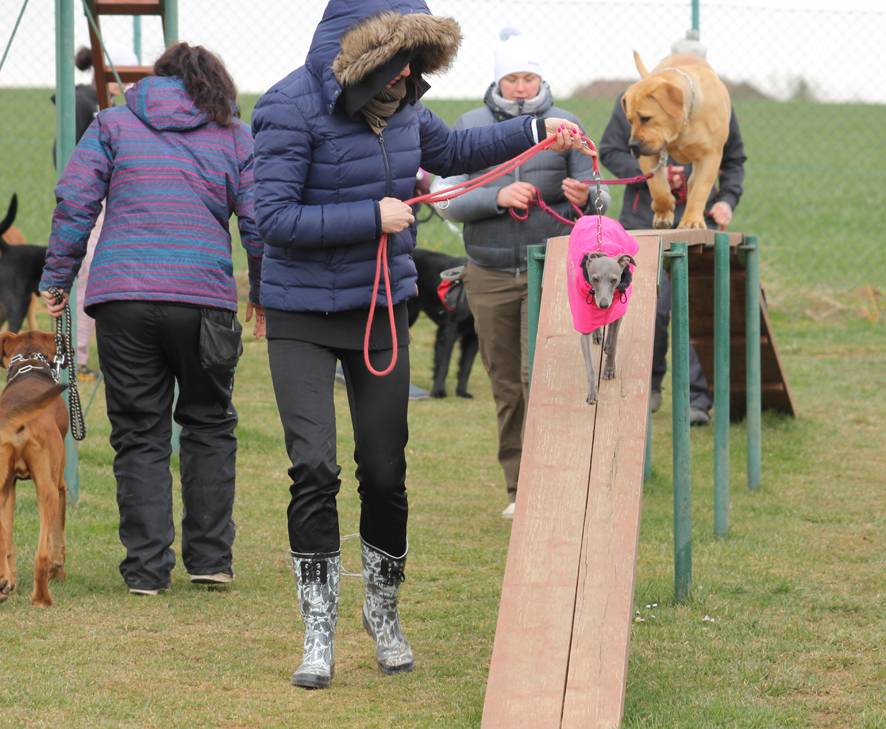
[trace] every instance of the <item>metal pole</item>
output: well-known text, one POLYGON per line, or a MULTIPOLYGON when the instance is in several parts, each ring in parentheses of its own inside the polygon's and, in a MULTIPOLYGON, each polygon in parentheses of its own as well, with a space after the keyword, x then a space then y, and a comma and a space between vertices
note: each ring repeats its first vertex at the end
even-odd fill
POLYGON ((729 530, 730 482, 730 337, 730 257, 729 234, 717 232, 715 236, 714 289, 714 486, 714 533, 716 537, 725 538, 729 530))
POLYGON ((760 353, 761 345, 760 322, 760 296, 759 245, 757 236, 747 236, 743 247, 746 259, 746 361, 747 383, 747 456, 748 488, 753 491, 761 486, 761 374, 760 353))
POLYGON ((142 33, 141 16, 133 16, 133 49, 140 65, 142 61, 142 33))
POLYGON ((692 0, 692 28, 697 31, 700 31, 699 18, 699 0, 692 0))
MULTIPOLYGON (((73 152, 75 145, 75 90, 74 67, 74 21, 73 0, 55 0, 56 16, 56 155, 57 177, 61 176, 73 152)), ((65 440, 66 462, 64 474, 70 501, 75 504, 79 498, 78 455, 78 447, 69 430, 65 440)), ((71 287, 70 302, 72 338, 76 338, 76 285, 71 287)), ((61 380, 66 383, 77 377, 76 368, 69 362, 69 367, 62 370, 61 380)), ((76 352, 76 340, 71 345, 76 352)))
POLYGON ((165 0, 164 5, 164 28, 165 44, 168 47, 179 41, 179 25, 178 0, 165 0))
POLYGON ((527 248, 528 301, 528 328, 529 340, 528 344, 529 366, 529 381, 531 386, 534 357, 540 310, 545 257, 545 245, 535 245, 527 248))
POLYGON ((685 602, 691 590, 692 579, 691 468, 690 458, 689 393, 688 268, 687 254, 688 246, 686 242, 673 242, 665 256, 670 262, 672 301, 672 376, 673 424, 674 539, 675 571, 675 598, 677 602, 685 602))
POLYGON ((647 432, 645 458, 644 469, 644 482, 649 480, 652 475, 652 460, 651 411, 651 407, 647 417, 647 432))

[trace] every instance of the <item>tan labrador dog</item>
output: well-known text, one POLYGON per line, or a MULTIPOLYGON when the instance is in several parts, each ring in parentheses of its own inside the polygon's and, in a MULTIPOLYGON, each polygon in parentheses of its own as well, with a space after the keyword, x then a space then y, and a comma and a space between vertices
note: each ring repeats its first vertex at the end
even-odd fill
MULTIPOLYGON (((692 55, 677 55, 664 59, 650 74, 635 50, 634 58, 642 79, 628 88, 622 99, 623 108, 632 130, 629 145, 632 155, 639 160, 644 174, 651 173, 665 149, 679 164, 693 163, 692 173, 689 178, 686 207, 678 228, 705 228, 704 207, 719 171, 723 149, 728 136, 731 110, 729 93, 710 65, 700 57, 692 55)), ((667 177, 667 168, 664 164, 648 182, 654 215, 653 226, 659 230, 673 227, 675 202, 667 177)))

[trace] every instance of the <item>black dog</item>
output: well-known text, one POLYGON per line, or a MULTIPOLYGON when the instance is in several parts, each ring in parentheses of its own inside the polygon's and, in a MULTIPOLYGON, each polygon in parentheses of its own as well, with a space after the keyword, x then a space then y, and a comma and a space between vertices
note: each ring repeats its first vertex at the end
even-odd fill
POLYGON ((3 236, 13 224, 17 209, 17 201, 15 195, 6 216, 0 224, 0 327, 8 321, 9 332, 18 333, 28 313, 33 294, 39 294, 39 285, 42 275, 47 248, 35 245, 9 245, 3 236))
POLYGON ((445 383, 453 350, 457 340, 461 340, 461 352, 456 393, 458 397, 469 398, 473 397, 467 390, 467 385, 474 360, 479 350, 479 344, 472 315, 467 300, 463 296, 453 311, 446 309, 438 295, 437 289, 441 282, 440 272, 465 264, 466 260, 426 249, 416 248, 412 253, 418 272, 418 295, 407 302, 410 328, 422 311, 438 326, 435 345, 434 368, 434 384, 430 393, 431 397, 442 398, 447 396, 445 383))

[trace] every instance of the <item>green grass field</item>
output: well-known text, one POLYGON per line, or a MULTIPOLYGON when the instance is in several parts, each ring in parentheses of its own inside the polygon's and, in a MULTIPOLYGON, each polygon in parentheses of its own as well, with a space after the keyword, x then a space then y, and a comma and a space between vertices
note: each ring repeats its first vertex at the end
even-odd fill
MULTIPOLYGON (((832 134, 817 125, 804 140, 765 142, 777 124, 755 119, 750 101, 739 110, 752 163, 734 229, 759 234, 764 247, 764 275, 778 346, 799 412, 797 420, 766 413, 763 420, 763 485, 756 493, 745 489, 745 427, 731 425, 731 531, 727 540, 713 538, 713 431, 692 430, 694 592, 684 605, 673 601, 673 504, 669 396, 652 421, 652 478, 644 486, 635 604, 624 727, 670 729, 805 727, 885 727, 886 507, 884 492, 886 409, 886 339, 877 317, 852 316, 852 286, 883 282, 882 253, 874 248, 874 219, 883 195, 868 159, 883 118, 883 108, 763 104, 783 125, 852 118, 859 151, 842 150, 839 169, 818 179, 832 134), (833 255, 853 258, 853 282, 842 285, 842 299, 825 292, 816 272, 833 276, 833 255), (812 198, 801 183, 822 182, 812 198), (835 198, 846 210, 830 216, 835 198), (797 183, 781 183, 786 169, 797 183)), ((192 587, 179 564, 169 593, 150 599, 130 597, 116 568, 123 555, 119 542, 109 429, 100 390, 88 415, 89 435, 80 448, 80 502, 68 512, 68 582, 51 585, 56 607, 40 610, 29 605, 38 522, 32 484, 19 484, 16 529, 20 587, 0 609, 0 727, 308 727, 312 729, 479 728, 510 530, 499 514, 505 503, 503 480, 496 460, 495 415, 488 379, 477 361, 469 386, 475 398, 412 403, 408 468, 411 551, 401 600, 404 628, 416 652, 416 672, 388 678, 375 669, 372 645, 360 626, 361 581, 343 577, 335 680, 330 691, 306 692, 288 686, 300 657, 301 626, 293 577, 286 566, 287 461, 267 364, 266 345, 247 334, 234 396, 240 414, 234 587, 226 591, 192 587)), ((48 235, 52 181, 50 116, 0 122, 0 150, 6 169, 34 170, 0 179, 0 203, 17 189, 22 205, 20 227, 41 241, 48 235), (43 180, 34 195, 24 195, 23 179, 43 180)), ((343 390, 337 387, 338 443, 344 481, 339 501, 343 534, 357 532, 359 505, 353 474, 353 440, 343 390)), ((434 329, 423 316, 413 328, 413 383, 430 389, 434 329)), ((419 227, 420 244, 458 253, 458 237, 436 222, 419 227)), ((574 108, 597 139, 612 103, 585 103, 574 108)), ((44 100, 50 92, 0 92, 0 105, 44 100)), ((343 542, 343 566, 356 571, 360 559, 356 539, 343 542)), ((473 103, 434 104, 450 123, 473 103)), ((82 387, 84 404, 93 389, 82 387)))

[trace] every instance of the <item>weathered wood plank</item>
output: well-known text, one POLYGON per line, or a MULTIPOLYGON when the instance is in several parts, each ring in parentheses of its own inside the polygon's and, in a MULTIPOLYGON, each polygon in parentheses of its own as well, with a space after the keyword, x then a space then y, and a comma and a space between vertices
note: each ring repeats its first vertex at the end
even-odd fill
POLYGON ((562 725, 563 729, 616 728, 621 722, 624 706, 644 470, 656 298, 658 240, 647 238, 642 241, 634 274, 632 300, 621 325, 616 361, 616 379, 601 381, 591 465, 588 501, 562 725))
POLYGON ((585 403, 586 379, 578 337, 573 328, 566 292, 566 251, 568 237, 549 240, 545 265, 545 276, 518 494, 482 721, 483 729, 557 729, 560 723, 572 629, 594 425, 593 407, 585 403))

